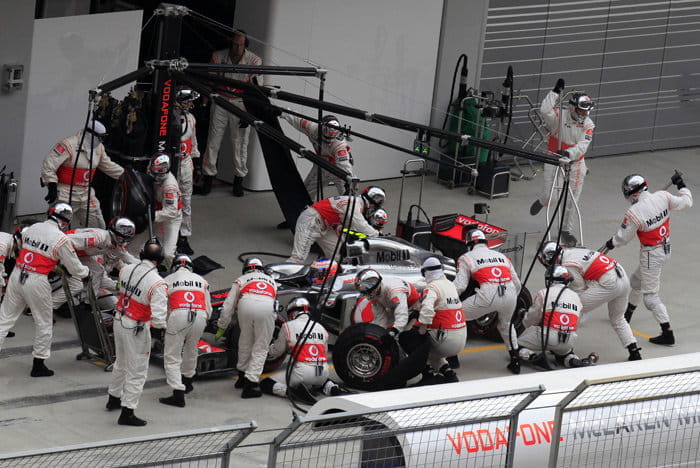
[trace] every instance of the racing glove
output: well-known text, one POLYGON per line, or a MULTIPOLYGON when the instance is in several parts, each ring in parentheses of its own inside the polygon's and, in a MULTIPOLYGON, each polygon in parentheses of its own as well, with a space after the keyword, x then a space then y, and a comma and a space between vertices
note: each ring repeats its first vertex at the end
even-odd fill
POLYGON ((218 328, 218 329, 215 335, 215 338, 217 341, 221 339, 224 334, 226 330, 225 328, 218 328))
POLYGON ((57 201, 58 197, 57 187, 57 183, 55 182, 49 182, 48 185, 48 193, 44 198, 44 200, 48 202, 50 204, 52 204, 57 201))
POLYGON ((392 326, 392 327, 387 328, 387 332, 393 339, 398 340, 399 330, 392 326))
POLYGON ((671 181, 679 190, 686 187, 681 175, 677 172, 671 177, 671 181))
POLYGON ((569 157, 569 152, 565 150, 559 150, 555 153, 562 157, 570 158, 569 157))
POLYGON ((553 87, 553 92, 560 94, 563 90, 565 87, 565 82, 563 78, 559 78, 556 83, 554 89, 553 87))
POLYGON ((605 247, 609 250, 613 250, 615 246, 614 246, 612 237, 605 243, 605 247))

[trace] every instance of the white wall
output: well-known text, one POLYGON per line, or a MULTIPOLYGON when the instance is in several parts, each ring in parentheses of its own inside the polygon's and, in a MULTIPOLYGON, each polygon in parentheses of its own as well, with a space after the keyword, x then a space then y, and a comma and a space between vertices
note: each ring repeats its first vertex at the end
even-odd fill
MULTIPOLYGON (((235 26, 244 29, 252 36, 251 49, 262 56, 265 64, 274 65, 307 66, 304 59, 328 69, 325 100, 420 123, 429 124, 442 16, 443 0, 387 0, 380 2, 365 0, 351 2, 344 0, 237 0, 235 26)), ((411 156, 355 138, 351 144, 357 176, 363 180, 398 177, 403 161, 411 156)), ((354 130, 410 148, 415 134, 340 116, 343 123, 351 124, 354 130)), ((258 144, 251 144, 249 161, 250 173, 245 186, 256 190, 270 188, 258 144)), ((290 77, 270 77, 270 83, 281 85, 284 90, 312 97, 318 97, 317 79, 290 77)), ((282 127, 288 135, 310 147, 309 141, 284 122, 282 127)), ((310 167, 306 161, 300 161, 300 171, 304 176, 310 167)), ((306 108, 303 113, 314 116, 317 111, 306 108)))
MULTIPOLYGON (((41 166, 44 158, 56 142, 77 132, 84 124, 88 108, 88 91, 101 83, 109 81, 137 68, 142 15, 142 10, 115 13, 42 19, 34 21, 30 72, 27 76, 28 92, 22 160, 20 192, 18 207, 18 214, 29 214, 43 212, 46 208, 44 197, 47 190, 39 185, 41 166)), ((132 85, 127 85, 112 93, 114 97, 122 98, 132 85)))

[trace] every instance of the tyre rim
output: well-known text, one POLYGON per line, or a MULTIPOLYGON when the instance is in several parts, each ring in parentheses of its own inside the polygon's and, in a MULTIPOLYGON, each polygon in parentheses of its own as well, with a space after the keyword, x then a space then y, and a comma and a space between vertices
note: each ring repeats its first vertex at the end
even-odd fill
POLYGON ((381 367, 382 357, 378 350, 375 347, 365 343, 361 343, 353 346, 349 351, 347 357, 347 362, 348 366, 357 377, 364 378, 371 378, 377 374, 381 367))

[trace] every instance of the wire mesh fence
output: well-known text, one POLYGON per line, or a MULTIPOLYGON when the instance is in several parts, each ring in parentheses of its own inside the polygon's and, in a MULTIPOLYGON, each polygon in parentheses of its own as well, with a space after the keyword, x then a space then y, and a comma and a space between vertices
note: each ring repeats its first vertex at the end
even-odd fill
POLYGON ((49 450, 18 453, 0 456, 0 467, 50 467, 54 468, 65 467, 134 467, 157 466, 194 467, 228 467, 230 452, 256 428, 255 421, 250 423, 166 434, 154 436, 115 440, 107 442, 54 448, 49 450))
POLYGON ((345 467, 352 466, 375 467, 471 467, 512 466, 513 452, 518 413, 542 392, 542 387, 510 392, 436 402, 426 405, 409 405, 366 412, 347 413, 297 420, 275 439, 270 449, 269 467, 345 467))
POLYGON ((700 401, 700 372, 693 371, 677 374, 663 375, 612 382, 592 383, 585 382, 562 402, 557 410, 556 427, 558 444, 553 444, 550 467, 599 467, 696 466, 700 461, 700 416, 698 412, 700 401))

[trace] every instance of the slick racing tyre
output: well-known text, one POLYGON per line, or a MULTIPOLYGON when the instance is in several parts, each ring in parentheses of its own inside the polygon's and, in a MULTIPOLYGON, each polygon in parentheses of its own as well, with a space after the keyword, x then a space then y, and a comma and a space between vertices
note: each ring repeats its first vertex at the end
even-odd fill
POLYGON ((358 323, 349 327, 340 334, 333 349, 333 361, 336 373, 349 387, 367 391, 379 390, 383 387, 381 383, 390 370, 399 361, 399 349, 395 340, 388 334, 387 330, 375 324, 369 323, 358 323))
MULTIPOLYGON (((497 322, 498 316, 496 312, 485 315, 475 320, 467 322, 468 338, 484 338, 496 342, 503 342, 497 328, 497 322)), ((528 289, 523 287, 517 299, 515 310, 522 308, 528 309, 532 304, 532 298, 528 289)), ((524 330, 520 326, 516 331, 518 335, 524 330)))
MULTIPOLYGON (((125 168, 124 172, 115 183, 112 195, 111 212, 113 216, 120 216, 127 217, 135 223, 137 233, 142 232, 148 228, 148 207, 152 202, 153 198, 152 193, 152 180, 148 175, 130 168, 125 168)), ((155 211, 155 206, 151 208, 155 211)))

